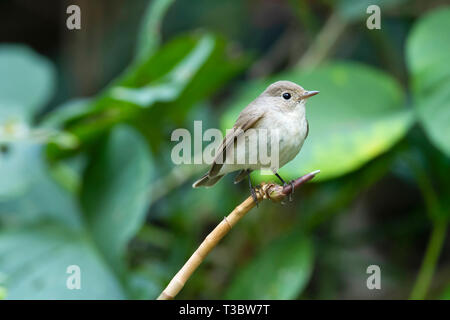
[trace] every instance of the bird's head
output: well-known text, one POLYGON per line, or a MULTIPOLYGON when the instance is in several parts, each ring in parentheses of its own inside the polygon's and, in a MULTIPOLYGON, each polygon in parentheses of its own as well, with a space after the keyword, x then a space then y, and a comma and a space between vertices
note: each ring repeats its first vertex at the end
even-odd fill
POLYGON ((268 98, 277 104, 276 105, 284 109, 291 110, 299 105, 305 105, 307 99, 319 93, 319 91, 310 91, 306 90, 302 87, 290 81, 277 81, 268 86, 266 90, 262 94, 263 97, 267 99, 268 98))

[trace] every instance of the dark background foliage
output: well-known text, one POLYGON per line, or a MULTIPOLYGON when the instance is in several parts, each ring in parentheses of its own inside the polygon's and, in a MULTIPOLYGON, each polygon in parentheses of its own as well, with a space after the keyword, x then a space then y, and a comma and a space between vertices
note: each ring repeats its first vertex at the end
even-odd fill
MULTIPOLYGON (((20 299, 154 299, 207 234, 226 215, 248 196, 247 184, 234 185, 230 176, 211 189, 191 189, 191 184, 206 168, 199 165, 174 165, 171 160, 171 132, 178 127, 192 130, 194 120, 203 120, 203 128, 230 128, 240 110, 273 81, 284 79, 294 81, 308 89, 321 91, 306 107, 311 132, 299 156, 280 171, 289 180, 319 168, 321 174, 295 194, 294 201, 283 205, 266 202, 243 219, 211 254, 191 278, 178 297, 194 299, 349 299, 450 298, 450 259, 447 232, 450 203, 450 68, 447 60, 450 49, 450 8, 447 1, 402 0, 388 1, 231 0, 227 1, 119 0, 99 1, 5 0, 0 3, 0 257, 0 298, 20 299), (66 29, 66 7, 74 3, 81 7, 82 30, 66 29), (66 268, 73 264, 81 267, 82 290, 68 290, 66 268), (371 265, 381 266, 382 290, 367 290, 367 269, 371 265), (368 30, 366 8, 374 3, 381 8, 381 30, 368 30)), ((253 174, 254 183, 272 178, 253 174)))

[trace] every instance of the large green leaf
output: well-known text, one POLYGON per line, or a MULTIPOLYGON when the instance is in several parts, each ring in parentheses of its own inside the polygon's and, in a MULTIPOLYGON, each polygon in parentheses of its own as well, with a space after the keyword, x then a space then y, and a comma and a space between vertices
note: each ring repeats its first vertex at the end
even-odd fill
POLYGON ((450 49, 450 33, 445 31, 450 29, 450 7, 441 8, 431 12, 421 19, 414 26, 408 38, 406 50, 406 55, 408 67, 412 75, 412 80, 415 91, 418 96, 423 96, 438 90, 441 86, 445 86, 446 90, 449 90, 450 78, 450 67, 448 60, 450 49))
POLYGON ((90 240, 83 234, 78 233, 59 225, 46 224, 17 230, 13 229, 0 233, 0 273, 5 276, 6 298, 11 299, 124 299, 125 295, 119 282, 109 267, 103 260, 90 240), (81 290, 71 290, 67 288, 66 283, 69 276, 67 269, 71 264, 80 267, 81 290))
POLYGON ((94 238, 109 261, 116 265, 123 254, 127 242, 137 231, 143 222, 150 197, 149 186, 154 173, 152 165, 152 161, 145 142, 142 137, 129 127, 117 127, 112 131, 111 135, 85 172, 85 178, 83 183, 81 198, 87 217, 88 223, 94 238))
POLYGON ((54 110, 50 113, 48 113, 40 123, 40 126, 43 127, 57 129, 61 129, 65 123, 69 121, 74 118, 80 117, 89 113, 91 109, 92 101, 89 99, 74 99, 65 102, 59 106, 54 110))
POLYGON ((313 248, 311 242, 303 235, 297 232, 271 243, 265 248, 240 271, 234 278, 229 289, 226 294, 226 299, 293 299, 297 297, 308 283, 313 267, 313 248))
POLYGON ((449 124, 450 118, 450 105, 449 101, 450 93, 450 67, 448 63, 448 52, 450 52, 450 33, 441 31, 450 29, 450 8, 446 8, 431 12, 419 21, 414 27, 408 39, 407 51, 408 65, 412 75, 412 80, 415 91, 415 104, 417 111, 418 117, 428 136, 435 146, 450 157, 450 128, 449 124))
POLYGON ((159 103, 169 115, 185 114, 194 103, 209 95, 232 76, 243 68, 243 59, 231 59, 226 53, 228 44, 224 39, 208 33, 199 33, 179 36, 165 45, 144 63, 128 72, 115 83, 106 93, 104 101, 99 102, 99 108, 107 107, 113 101, 121 103, 129 103, 136 106, 149 107, 159 103))
POLYGON ((0 202, 0 222, 8 228, 8 232, 0 230, 0 273, 7 275, 6 285, 7 298, 20 299, 113 299, 124 298, 125 294, 116 274, 126 275, 123 268, 123 252, 128 240, 134 235, 143 222, 147 205, 150 199, 149 184, 153 172, 151 160, 145 141, 136 133, 128 127, 117 127, 86 172, 82 195, 83 204, 86 210, 86 223, 82 224, 80 211, 73 194, 63 189, 52 180, 43 160, 39 144, 24 150, 34 153, 25 158, 34 158, 33 162, 28 161, 19 166, 30 178, 30 183, 13 198, 0 202), (69 265, 79 265, 82 273, 82 290, 70 290, 66 288, 66 270, 69 265))
POLYGON ((36 149, 34 148, 32 143, 22 142, 23 143, 9 144, 2 144, 2 150, 0 153, 0 174, 2 178, 0 181, 0 202, 12 197, 23 194, 28 186, 32 178, 29 170, 32 163, 28 160, 34 158, 36 149))
POLYGON ((427 133, 428 136, 437 148, 438 148, 448 156, 450 157, 450 86, 450 82, 448 82, 449 88, 444 88, 422 100, 417 106, 417 111, 422 125, 427 133))
MULTIPOLYGON (((386 74, 364 65, 352 63, 334 63, 311 71, 282 73, 265 81, 260 81, 245 87, 242 94, 238 96, 229 110, 224 116, 222 123, 224 128, 231 128, 239 112, 265 89, 267 85, 278 80, 290 80, 299 84, 309 90, 319 90, 320 94, 311 98, 307 103, 306 110, 310 131, 307 139, 302 149, 295 159, 280 170, 281 176, 287 179, 292 179, 314 170, 321 169, 321 174, 316 178, 320 180, 337 177, 357 169, 370 160, 386 151, 405 135, 412 122, 412 112, 404 108, 404 96, 400 87, 394 80, 386 74)), ((258 178, 267 181, 267 177, 263 176, 258 178)))
POLYGON ((182 91, 195 75, 214 50, 214 38, 208 34, 200 40, 184 59, 177 64, 174 68, 155 84, 138 88, 116 87, 111 90, 111 95, 114 99, 126 101, 144 107, 152 106, 156 101, 172 101, 178 97, 182 91))
POLYGON ((43 156, 42 145, 26 141, 8 145, 8 150, 6 154, 0 154, 0 173, 2 177, 0 181, 0 222, 8 226, 15 225, 21 225, 25 223, 34 223, 46 220, 50 220, 57 221, 67 227, 78 228, 81 226, 80 216, 78 205, 72 195, 67 191, 61 188, 51 177, 43 156))
POLYGON ((25 46, 17 45, 0 45, 0 157, 0 201, 25 193, 33 177, 34 167, 40 156, 35 152, 41 148, 36 144, 35 133, 30 124, 36 114, 45 106, 52 94, 55 84, 55 72, 51 63, 25 46))
POLYGON ((9 117, 16 119, 32 120, 34 115, 42 109, 48 101, 54 89, 55 83, 55 74, 53 66, 45 59, 26 47, 18 45, 0 45, 0 119, 1 117, 0 126, 4 120, 8 120, 9 117))

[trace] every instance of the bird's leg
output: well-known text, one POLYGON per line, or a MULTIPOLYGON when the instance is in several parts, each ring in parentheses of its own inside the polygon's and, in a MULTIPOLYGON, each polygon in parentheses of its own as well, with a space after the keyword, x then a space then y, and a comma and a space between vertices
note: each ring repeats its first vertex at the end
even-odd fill
POLYGON ((254 187, 252 185, 251 178, 250 180, 250 175, 251 171, 249 170, 247 170, 248 174, 247 176, 248 178, 249 186, 252 197, 255 202, 255 203, 258 208, 258 201, 254 187))
POLYGON ((289 194, 289 201, 292 201, 292 196, 294 193, 294 182, 292 181, 288 182, 290 183, 285 183, 287 182, 277 173, 275 173, 275 174, 278 178, 283 184, 283 186, 287 186, 289 184, 291 185, 291 190, 289 194))

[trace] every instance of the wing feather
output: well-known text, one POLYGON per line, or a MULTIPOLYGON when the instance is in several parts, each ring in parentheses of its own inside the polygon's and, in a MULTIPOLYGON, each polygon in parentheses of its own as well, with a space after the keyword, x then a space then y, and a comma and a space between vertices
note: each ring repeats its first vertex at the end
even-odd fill
MULTIPOLYGON (((226 136, 217 150, 217 154, 208 174, 208 176, 213 177, 218 174, 224 163, 225 162, 227 149, 231 147, 237 139, 249 129, 254 127, 259 120, 264 116, 264 113, 254 108, 247 108, 246 112, 242 112, 236 122, 232 129, 226 136), (220 159, 222 161, 217 161, 220 159)), ((252 105, 248 106, 251 107, 252 105)))

